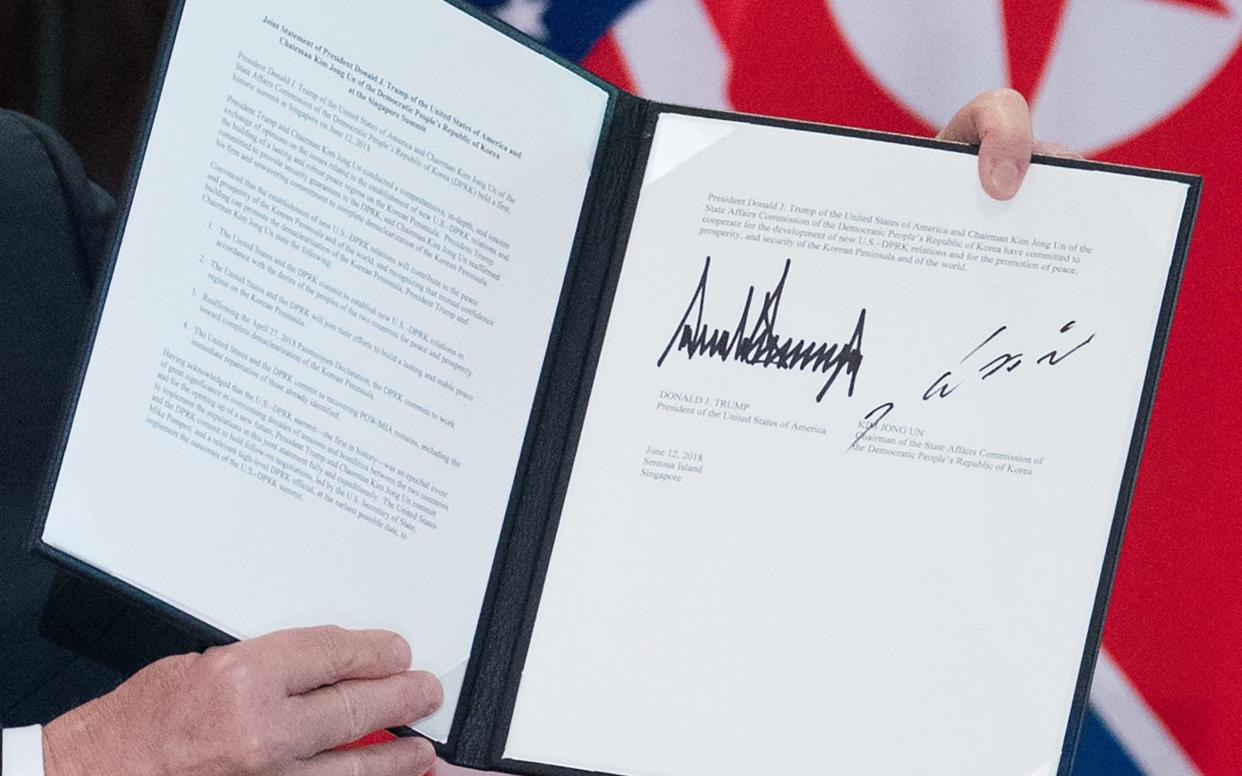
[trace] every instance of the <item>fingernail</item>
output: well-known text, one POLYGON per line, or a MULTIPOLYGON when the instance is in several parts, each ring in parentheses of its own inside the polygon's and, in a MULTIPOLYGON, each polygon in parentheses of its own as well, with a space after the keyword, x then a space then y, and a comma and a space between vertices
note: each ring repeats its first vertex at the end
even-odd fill
POLYGON ((1021 175, 1016 165, 1007 161, 1003 161, 994 165, 990 177, 994 193, 998 198, 1006 200, 1012 198, 1017 194, 1020 183, 1021 175))

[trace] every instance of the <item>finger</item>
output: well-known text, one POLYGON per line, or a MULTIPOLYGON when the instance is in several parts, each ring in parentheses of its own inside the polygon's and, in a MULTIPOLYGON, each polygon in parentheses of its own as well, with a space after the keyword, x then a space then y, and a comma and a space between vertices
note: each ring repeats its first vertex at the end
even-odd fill
POLYGON ((344 751, 326 752, 304 761, 294 771, 295 776, 352 776, 357 773, 369 776, 421 776, 430 772, 434 766, 436 759, 434 748, 429 741, 419 738, 400 738, 387 743, 344 751))
POLYGON ((1008 200, 1016 195, 1029 167, 1034 144, 1033 133, 1029 108, 1021 94, 1011 89, 989 91, 974 99, 958 113, 938 135, 940 139, 979 144, 979 176, 985 191, 995 199, 1008 200))
POLYGON ((432 674, 424 672, 408 672, 380 679, 345 681, 288 699, 293 711, 291 717, 299 742, 300 756, 307 757, 349 743, 377 730, 409 724, 428 717, 438 709, 443 701, 443 692, 439 680, 432 674))
POLYGON ((1085 160, 1085 156, 1061 144, 1047 141, 1036 141, 1034 152, 1039 155, 1058 157, 1079 160, 1085 160))
POLYGON ((409 644, 399 634, 380 630, 347 630, 333 626, 282 631, 244 643, 247 650, 257 654, 266 667, 280 677, 289 693, 295 695, 338 682, 351 679, 377 679, 407 671, 412 663, 409 644))

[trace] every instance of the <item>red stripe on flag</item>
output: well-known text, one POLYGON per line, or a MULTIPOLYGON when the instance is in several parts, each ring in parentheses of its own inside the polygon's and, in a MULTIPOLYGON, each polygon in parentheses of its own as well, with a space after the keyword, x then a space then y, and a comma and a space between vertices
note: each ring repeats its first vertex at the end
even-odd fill
POLYGON ((637 91, 634 79, 612 33, 608 33, 600 39, 581 61, 582 66, 604 79, 621 88, 631 92, 637 91))
POLYGON ((1032 2, 1028 0, 1003 0, 1002 7, 1006 32, 1006 44, 1010 81, 1010 85, 1029 100, 1033 98, 1045 72, 1068 0, 1048 0, 1044 2, 1032 2))
POLYGON ((1103 155, 1111 161, 1198 172, 1205 176, 1203 199, 1146 444, 1105 634, 1106 647, 1206 776, 1236 776, 1242 769, 1242 594, 1242 443, 1242 255, 1237 232, 1242 220, 1242 150, 1235 137, 1242 118, 1242 53, 1236 52, 1217 78, 1175 115, 1103 155))
POLYGON ((728 94, 736 110, 851 125, 912 134, 929 134, 934 128, 904 108, 863 67, 833 19, 824 0, 784 0, 778 3, 749 0, 701 0, 733 61, 728 94))
POLYGON ((1228 17, 1232 15, 1230 7, 1222 0, 1160 0, 1163 2, 1174 4, 1189 6, 1214 13, 1223 17, 1228 17))

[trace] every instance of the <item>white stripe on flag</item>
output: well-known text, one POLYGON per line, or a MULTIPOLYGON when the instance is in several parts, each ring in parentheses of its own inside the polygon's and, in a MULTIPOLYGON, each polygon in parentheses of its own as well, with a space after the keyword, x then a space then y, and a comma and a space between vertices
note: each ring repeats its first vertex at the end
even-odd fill
POLYGON ((712 109, 728 109, 727 87, 731 59, 699 0, 646 0, 637 4, 617 21, 613 33, 640 94, 651 99, 712 109))
POLYGON ((1202 776, 1200 772, 1163 723, 1139 693, 1129 679, 1106 651, 1100 650, 1091 693, 1091 705, 1118 742, 1146 776, 1202 776))

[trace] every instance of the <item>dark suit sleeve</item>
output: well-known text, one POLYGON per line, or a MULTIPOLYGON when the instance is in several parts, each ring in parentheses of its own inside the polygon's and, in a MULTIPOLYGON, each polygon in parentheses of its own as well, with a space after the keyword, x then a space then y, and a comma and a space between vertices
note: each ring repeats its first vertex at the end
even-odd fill
POLYGON ((48 641, 40 627, 55 577, 52 567, 29 552, 28 542, 80 346, 90 300, 102 265, 107 230, 114 211, 112 200, 88 180, 77 157, 57 134, 28 118, 0 110, 0 657, 0 717, 15 727, 40 722, 116 682, 113 677, 96 674, 63 687, 65 669, 80 662, 74 653, 48 641), (50 691, 57 699, 44 703, 50 691))
POLYGON ((155 616, 89 581, 59 572, 28 549, 35 516, 39 513, 48 470, 61 433, 66 402, 75 378, 93 299, 107 256, 107 240, 115 208, 111 198, 89 181, 77 157, 65 141, 47 127, 15 113, 0 110, 0 718, 16 727, 43 723, 110 690, 134 672, 161 656, 200 649, 202 644, 158 620, 155 616))
POLYGON ((76 155, 58 135, 29 118, 0 110, 0 359, 0 405, 3 409, 4 434, 0 434, 0 506, 7 513, 32 508, 33 483, 40 477, 54 418, 63 402, 65 385, 78 348, 87 306, 100 271, 106 233, 114 211, 112 199, 88 180, 76 155))

